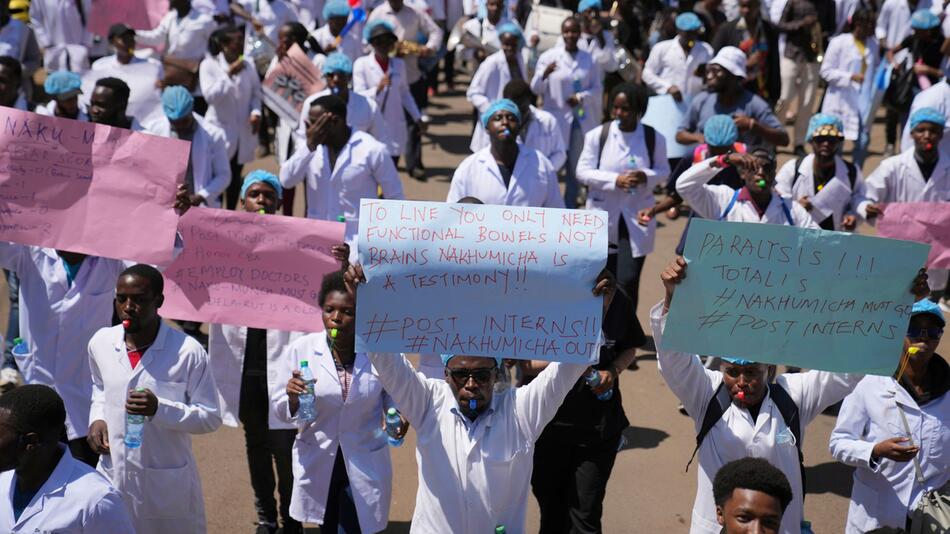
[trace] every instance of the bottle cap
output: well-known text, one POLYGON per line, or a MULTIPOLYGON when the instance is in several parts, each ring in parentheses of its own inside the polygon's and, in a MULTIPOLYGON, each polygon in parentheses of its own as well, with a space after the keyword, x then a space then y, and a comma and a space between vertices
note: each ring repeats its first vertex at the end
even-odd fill
POLYGON ((397 408, 391 407, 387 410, 386 414, 389 416, 395 416, 398 414, 398 410, 395 409, 397 408))
POLYGON ((301 368, 305 368, 309 366, 308 361, 306 360, 301 360, 300 362, 300 366, 301 368))
POLYGON ((135 390, 137 392, 144 392, 145 390, 145 388, 140 386, 138 387, 136 387, 135 390))
POLYGON ((343 222, 347 221, 346 220, 344 215, 340 215, 337 217, 337 221, 342 223, 343 222))
POLYGON ((15 345, 17 345, 23 342, 23 339, 20 337, 16 337, 13 341, 15 345))

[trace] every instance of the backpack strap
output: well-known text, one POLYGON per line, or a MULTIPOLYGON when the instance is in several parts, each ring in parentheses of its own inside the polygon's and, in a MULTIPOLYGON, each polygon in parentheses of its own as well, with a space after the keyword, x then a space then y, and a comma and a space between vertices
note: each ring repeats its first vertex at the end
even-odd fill
POLYGON ((686 472, 696 455, 706 436, 709 432, 722 417, 731 403, 731 399, 727 390, 721 381, 714 394, 708 402, 700 429, 696 437, 696 446, 686 467, 686 472))
POLYGON ((601 125, 601 129, 599 137, 598 157, 597 159, 599 168, 601 165, 602 156, 609 133, 611 122, 608 122, 601 125))
POLYGON ((786 425, 790 430, 795 438, 799 461, 801 474, 802 488, 802 495, 805 495, 805 470, 803 461, 804 459, 802 449, 802 422, 799 415, 799 411, 798 407, 790 396, 786 389, 777 383, 771 383, 769 386, 770 397, 780 413, 786 425))
POLYGON ((740 190, 736 190, 733 196, 728 204, 724 210, 720 215, 718 219, 720 221, 726 220, 726 218, 733 208, 739 196, 740 190))
POLYGON ((856 183, 857 169, 855 164, 846 160, 843 160, 846 166, 848 175, 849 183, 852 191, 854 191, 855 183, 856 183))
POLYGON ((648 125, 644 124, 644 131, 645 143, 648 155, 650 165, 649 168, 654 169, 654 153, 656 142, 656 132, 654 128, 648 125))
POLYGON ((787 221, 790 226, 795 226, 791 213, 791 210, 788 203, 785 198, 779 197, 780 203, 787 221))
POLYGON ((800 175, 800 169, 802 162, 802 158, 796 158, 794 168, 793 181, 790 188, 794 192, 794 187, 797 182, 800 175))

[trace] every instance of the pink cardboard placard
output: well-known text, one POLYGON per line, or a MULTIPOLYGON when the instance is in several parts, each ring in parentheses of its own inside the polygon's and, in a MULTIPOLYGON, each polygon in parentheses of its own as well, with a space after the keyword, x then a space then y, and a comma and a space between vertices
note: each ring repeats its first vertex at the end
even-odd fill
POLYGON ((912 203, 894 203, 886 205, 877 225, 879 236, 919 242, 932 245, 927 262, 927 268, 950 268, 950 202, 914 202, 912 203))

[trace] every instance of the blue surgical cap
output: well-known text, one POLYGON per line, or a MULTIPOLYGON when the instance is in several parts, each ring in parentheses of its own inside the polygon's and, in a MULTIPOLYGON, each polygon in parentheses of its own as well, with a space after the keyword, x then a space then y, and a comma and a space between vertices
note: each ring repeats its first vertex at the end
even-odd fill
POLYGON ((372 21, 371 21, 364 27, 363 36, 364 40, 368 42, 370 41, 373 33, 373 30, 379 27, 385 28, 387 31, 395 36, 395 30, 392 24, 385 20, 381 19, 377 19, 372 21))
POLYGON ((494 101, 481 116, 481 122, 483 127, 487 128, 488 123, 494 114, 499 111, 508 111, 514 114, 520 125, 521 119, 520 111, 516 104, 511 100, 505 98, 494 101))
POLYGON ((722 357, 721 360, 725 361, 734 365, 745 366, 750 365, 754 365, 757 363, 746 359, 740 358, 722 357))
POLYGON ((711 116, 704 124, 703 133, 706 143, 712 147, 725 147, 733 145, 738 139, 739 133, 732 117, 722 114, 711 116))
POLYGON ((946 123, 946 118, 943 113, 936 109, 931 107, 926 107, 917 110, 911 114, 910 121, 910 125, 911 129, 916 128, 916 126, 923 122, 930 122, 939 125, 940 127, 944 127, 946 123))
POLYGON ((582 13, 590 9, 602 10, 602 4, 600 0, 580 0, 579 5, 578 3, 577 13, 582 13))
MULTIPOLYGON (((455 354, 440 354, 443 366, 447 366, 450 359, 456 356, 455 354)), ((499 357, 495 357, 494 359, 496 362, 497 367, 501 368, 503 364, 503 358, 499 357)))
POLYGON ((694 12, 685 12, 677 16, 675 20, 675 26, 677 30, 686 32, 693 31, 697 31, 702 27, 702 23, 699 17, 694 12))
POLYGON ((166 117, 170 120, 178 120, 191 114, 193 109, 194 99, 188 90, 181 86, 169 86, 164 90, 161 97, 162 107, 166 117))
POLYGON ((911 316, 915 316, 919 314, 930 314, 935 316, 940 320, 941 324, 945 326, 946 322, 940 306, 929 299, 924 299, 914 303, 911 316))
POLYGON ((913 13, 910 23, 912 29, 919 30, 927 30, 935 28, 940 25, 940 21, 937 15, 936 15, 928 9, 920 9, 913 13))
POLYGON ((244 180, 240 193, 240 198, 243 200, 249 187, 254 184, 260 182, 265 183, 273 187, 277 195, 278 199, 282 199, 282 188, 277 176, 261 169, 256 169, 247 175, 244 180))
POLYGON ((835 128, 840 133, 844 133, 844 128, 842 120, 837 116, 821 112, 813 115, 809 121, 806 136, 806 141, 811 141, 816 130, 824 126, 830 126, 835 128))
POLYGON ((54 97, 64 97, 73 93, 78 94, 81 90, 81 79, 78 74, 68 71, 57 71, 49 74, 44 83, 44 89, 47 94, 54 97))
POLYGON ((323 19, 326 20, 333 17, 348 17, 351 10, 347 0, 329 0, 324 6, 322 11, 323 19))
POLYGON ((519 26, 512 22, 506 22, 496 27, 496 34, 500 37, 506 34, 511 34, 517 37, 520 43, 519 46, 523 46, 525 42, 523 34, 519 26))
POLYGON ((353 67, 352 62, 346 55, 340 52, 335 52, 328 55, 325 60, 323 67, 323 74, 329 74, 337 72, 344 73, 348 75, 352 74, 353 67))

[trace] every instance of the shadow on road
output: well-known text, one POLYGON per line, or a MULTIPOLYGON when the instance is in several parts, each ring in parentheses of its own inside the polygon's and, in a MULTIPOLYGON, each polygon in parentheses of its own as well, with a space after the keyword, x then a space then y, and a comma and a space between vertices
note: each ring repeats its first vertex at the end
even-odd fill
POLYGON ((830 493, 850 499, 853 481, 852 476, 854 468, 845 465, 838 462, 827 462, 814 466, 806 467, 806 477, 807 493, 814 494, 823 494, 830 493))
POLYGON ((668 433, 658 429, 630 426, 623 431, 624 443, 620 450, 639 449, 652 449, 658 447, 660 443, 669 437, 668 433))
MULTIPOLYGON (((408 534, 410 531, 410 522, 395 521, 397 522, 392 521, 388 523, 386 530, 382 531, 385 534, 408 534)), ((305 531, 308 534, 319 534, 322 530, 317 527, 313 528, 306 528, 305 531)))

